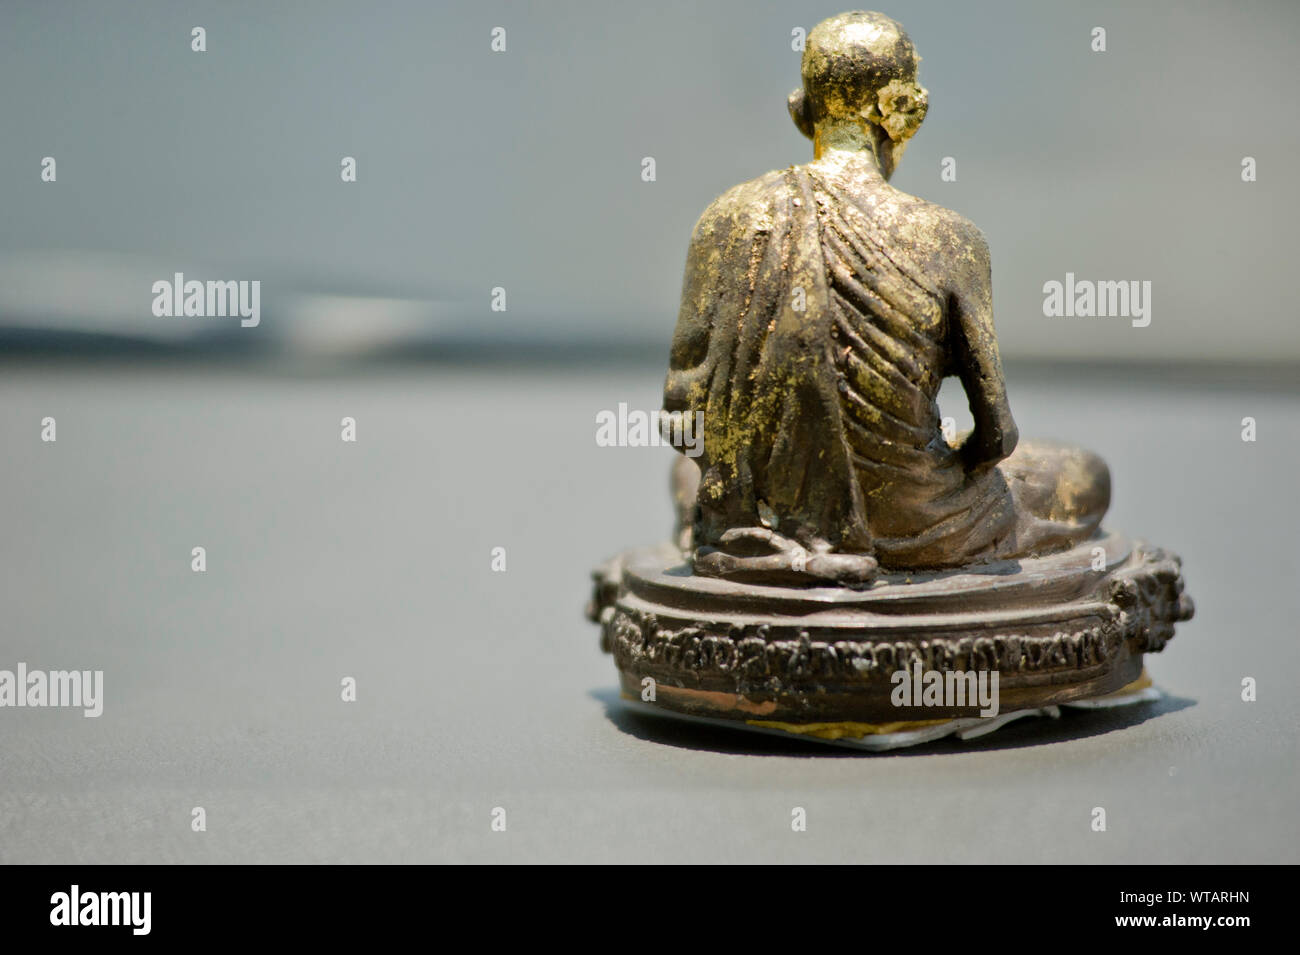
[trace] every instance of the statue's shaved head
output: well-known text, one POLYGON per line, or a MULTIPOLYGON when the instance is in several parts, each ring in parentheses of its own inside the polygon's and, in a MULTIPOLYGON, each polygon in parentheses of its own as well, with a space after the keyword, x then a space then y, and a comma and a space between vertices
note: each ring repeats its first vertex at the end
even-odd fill
POLYGON ((861 119, 883 127, 896 142, 908 139, 920 124, 926 110, 926 93, 916 83, 919 58, 908 35, 896 21, 878 12, 854 11, 828 18, 817 25, 808 36, 800 67, 804 86, 791 95, 791 111, 797 124, 810 137, 815 126, 827 120, 861 119))

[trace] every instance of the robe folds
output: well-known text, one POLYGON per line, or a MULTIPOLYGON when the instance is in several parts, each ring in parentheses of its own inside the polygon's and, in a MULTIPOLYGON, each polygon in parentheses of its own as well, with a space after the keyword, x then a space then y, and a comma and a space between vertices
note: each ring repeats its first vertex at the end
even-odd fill
POLYGON ((795 168, 772 173, 731 190, 713 203, 700 219, 693 234, 664 397, 665 411, 703 411, 703 448, 695 536, 697 546, 715 544, 728 529, 770 526, 808 548, 823 542, 839 553, 872 554, 873 548, 862 491, 856 479, 842 425, 828 302, 829 292, 811 178, 795 168))
POLYGON ((959 452, 942 437, 936 396, 943 378, 954 372, 945 293, 908 255, 908 237, 894 235, 873 215, 872 206, 839 180, 804 165, 770 173, 726 192, 704 212, 693 233, 664 395, 665 411, 703 413, 703 447, 693 532, 696 548, 723 548, 722 538, 729 530, 766 528, 813 551, 874 557, 883 568, 943 568, 1069 546, 1093 533, 1109 501, 1109 474, 1100 458, 1077 449, 1026 441, 1000 466, 966 472, 959 452))

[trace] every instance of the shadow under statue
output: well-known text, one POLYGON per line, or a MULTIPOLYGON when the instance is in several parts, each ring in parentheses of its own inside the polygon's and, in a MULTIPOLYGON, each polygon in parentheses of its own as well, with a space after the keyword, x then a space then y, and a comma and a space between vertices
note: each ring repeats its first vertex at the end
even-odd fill
POLYGON ((901 26, 883 14, 854 12, 824 20, 809 34, 789 114, 814 146, 814 161, 767 174, 727 191, 706 209, 692 234, 664 398, 665 411, 702 423, 702 453, 678 459, 671 478, 679 525, 673 543, 624 553, 598 569, 589 615, 602 626, 602 646, 615 656, 624 695, 657 711, 874 748, 888 748, 945 735, 979 735, 1017 716, 1052 712, 1057 704, 1098 706, 1134 702, 1157 695, 1142 667, 1143 653, 1158 651, 1192 612, 1176 555, 1099 529, 1111 497, 1108 466, 1092 452, 1049 442, 1021 441, 1011 413, 993 325, 989 249, 979 228, 955 212, 895 190, 888 181, 927 111, 927 92, 916 83, 919 58, 901 26), (975 427, 954 446, 942 434, 937 394, 945 377, 958 376, 968 397, 975 427), (974 676, 993 684, 997 705, 974 706, 974 676))

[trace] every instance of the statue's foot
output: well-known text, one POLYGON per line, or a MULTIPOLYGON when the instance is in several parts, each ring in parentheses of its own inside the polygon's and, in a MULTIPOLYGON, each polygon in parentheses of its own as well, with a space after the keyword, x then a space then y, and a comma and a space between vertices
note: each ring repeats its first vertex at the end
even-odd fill
POLYGON ((1085 449, 1042 440, 1022 441, 1014 453, 999 465, 1013 498, 1017 515, 1016 531, 997 556, 1019 557, 1065 549, 1094 536, 1110 504, 1111 482, 1109 468, 1101 457, 1085 449))
POLYGON ((802 586, 836 584, 850 586, 871 583, 879 566, 873 556, 830 552, 829 547, 807 547, 768 528, 733 528, 724 533, 716 546, 700 546, 693 557, 693 571, 700 576, 720 578, 738 582, 779 586, 802 586))

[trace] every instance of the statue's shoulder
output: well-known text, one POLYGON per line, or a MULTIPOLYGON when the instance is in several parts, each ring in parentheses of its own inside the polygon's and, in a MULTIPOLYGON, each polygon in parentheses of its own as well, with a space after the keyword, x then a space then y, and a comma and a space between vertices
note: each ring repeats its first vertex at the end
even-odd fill
POLYGON ((955 284, 969 288, 971 281, 981 286, 988 283, 991 264, 989 245, 983 231, 972 221, 959 213, 941 206, 936 206, 942 213, 941 240, 944 246, 940 251, 948 260, 947 269, 955 284))
POLYGON ((712 201, 698 219, 693 234, 697 239, 724 233, 732 234, 767 231, 773 227, 775 211, 793 196, 795 189, 790 180, 789 169, 772 171, 732 187, 712 201))
POLYGON ((909 244, 927 260, 927 271, 936 276, 946 274, 963 281, 972 273, 987 273, 989 266, 989 247, 985 235, 975 223, 960 213, 941 205, 900 191, 885 185, 886 218, 905 223, 909 244))
POLYGON ((987 258, 988 246, 984 233, 974 222, 960 213, 936 203, 909 195, 908 199, 913 203, 918 218, 924 217, 932 223, 932 231, 945 251, 956 254, 969 253, 973 256, 987 258))
POLYGON ((968 244, 981 244, 985 242, 983 233, 974 222, 956 211, 921 197, 904 192, 885 182, 879 187, 877 193, 887 215, 902 217, 917 224, 925 224, 926 230, 951 243, 968 244))
POLYGON ((989 250, 987 240, 983 232, 972 220, 953 210, 938 205, 930 204, 938 210, 943 224, 953 237, 955 242, 960 246, 977 251, 982 251, 986 257, 989 250))

